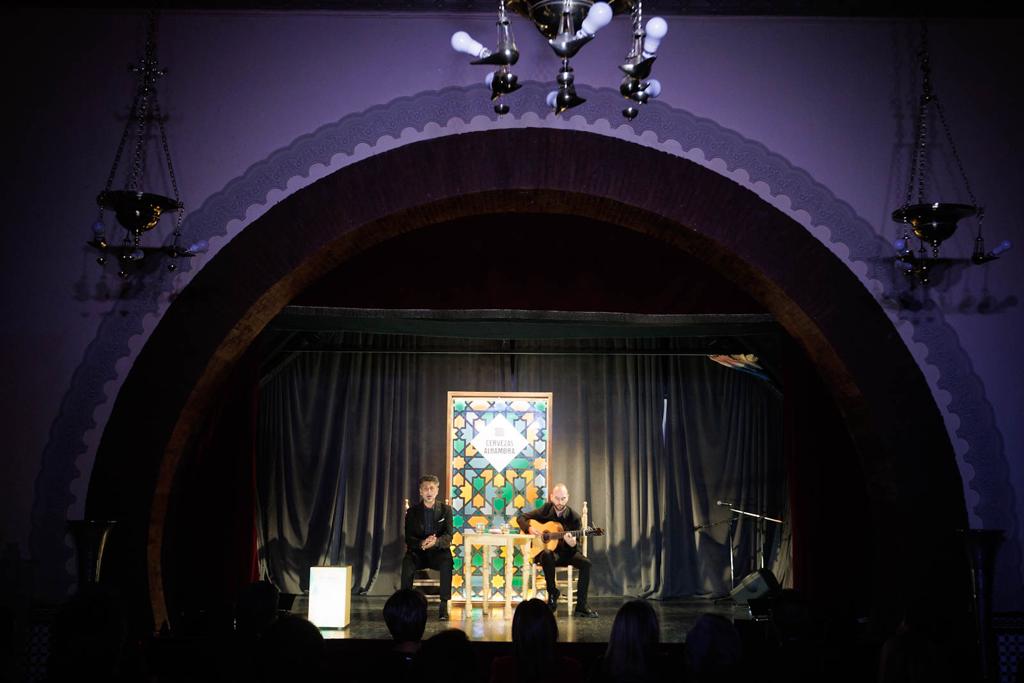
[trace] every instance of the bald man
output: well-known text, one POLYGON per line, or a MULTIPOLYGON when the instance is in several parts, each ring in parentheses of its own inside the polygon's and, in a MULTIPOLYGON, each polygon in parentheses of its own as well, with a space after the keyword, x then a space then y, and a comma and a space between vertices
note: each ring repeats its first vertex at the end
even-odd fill
MULTIPOLYGON (((557 601, 560 594, 555 584, 555 566, 575 566, 579 573, 576 605, 573 615, 592 619, 598 617, 598 613, 590 609, 587 603, 591 565, 590 560, 580 552, 577 537, 567 533, 559 541, 554 551, 545 549, 533 560, 543 567, 548 595, 548 606, 554 612, 557 607, 557 601)), ((552 488, 548 502, 536 510, 520 515, 516 521, 523 532, 538 535, 543 533, 536 529, 531 531, 528 523, 532 520, 542 523, 551 522, 559 522, 565 531, 577 531, 581 529, 581 517, 568 506, 569 493, 565 483, 558 483, 552 488)))

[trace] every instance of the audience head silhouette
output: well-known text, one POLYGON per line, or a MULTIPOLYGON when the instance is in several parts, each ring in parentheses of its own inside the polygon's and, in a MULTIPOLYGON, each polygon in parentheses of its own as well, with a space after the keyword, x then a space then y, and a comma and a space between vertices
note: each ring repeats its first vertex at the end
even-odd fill
POLYGON ((324 640, 318 628, 306 619, 295 615, 288 614, 281 617, 267 628, 261 640, 261 652, 265 660, 259 677, 267 681, 298 680, 313 680, 319 675, 324 646, 324 640))
POLYGON ((604 660, 604 673, 610 680, 617 681, 648 680, 654 673, 660 633, 658 618, 652 606, 645 600, 632 600, 622 605, 618 611, 614 620, 604 660))
POLYGON ((427 619, 427 605, 425 597, 419 592, 411 589, 400 589, 390 596, 383 609, 383 616, 388 629, 395 641, 404 642, 416 642, 422 639, 427 619))
POLYGON ((880 654, 879 673, 879 683, 912 683, 950 680, 950 663, 947 659, 947 654, 937 644, 938 622, 938 601, 918 594, 907 599, 903 619, 896 633, 887 639, 880 654))
POLYGON ((423 642, 413 667, 415 680, 430 680, 437 677, 440 672, 445 672, 445 679, 451 681, 464 681, 468 683, 476 683, 480 680, 475 651, 465 632, 458 629, 448 629, 435 635, 423 642))
POLYGON ((741 660, 741 642, 739 634, 732 622, 722 616, 713 614, 701 615, 687 635, 686 642, 686 664, 690 679, 697 682, 712 681, 733 681, 738 676, 741 660))
POLYGON ((517 664, 521 680, 531 680, 541 676, 554 660, 555 654, 555 644, 558 639, 558 626, 553 614, 543 601, 535 598, 520 603, 515 610, 512 627, 512 637, 517 664))

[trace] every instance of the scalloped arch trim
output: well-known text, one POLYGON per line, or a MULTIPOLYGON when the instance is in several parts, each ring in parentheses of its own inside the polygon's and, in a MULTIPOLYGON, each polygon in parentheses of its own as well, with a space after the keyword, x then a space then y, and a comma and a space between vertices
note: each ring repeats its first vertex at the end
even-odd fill
MULTIPOLYGON (((888 252, 888 245, 853 209, 805 172, 762 145, 711 121, 658 102, 650 103, 630 126, 609 121, 606 112, 616 121, 622 102, 616 90, 579 88, 588 101, 586 110, 562 120, 535 106, 543 102, 545 85, 528 82, 522 90, 514 116, 500 119, 485 115, 466 117, 466 112, 481 111, 487 106, 478 87, 452 88, 403 97, 327 124, 266 157, 205 201, 184 223, 185 239, 206 238, 222 246, 276 202, 344 166, 414 141, 485 130, 536 127, 585 131, 664 151, 699 163, 756 193, 804 226, 849 266, 869 291, 878 293, 892 287, 892 272, 878 257, 888 252)), ((195 272, 186 272, 151 284, 135 298, 123 300, 101 324, 72 379, 44 450, 32 516, 31 553, 40 565, 43 591, 61 596, 71 581, 66 568, 72 553, 62 540, 67 509, 75 507, 91 469, 98 433, 127 371, 153 326, 166 309, 169 293, 186 286, 195 272)), ((991 406, 954 331, 936 310, 929 319, 905 320, 897 328, 920 365, 930 365, 936 372, 926 372, 934 395, 947 394, 951 400, 937 402, 947 425, 959 423, 954 443, 965 482, 965 493, 973 518, 984 527, 1012 528, 1014 517, 1006 496, 993 495, 1006 486, 1008 468, 991 406)))

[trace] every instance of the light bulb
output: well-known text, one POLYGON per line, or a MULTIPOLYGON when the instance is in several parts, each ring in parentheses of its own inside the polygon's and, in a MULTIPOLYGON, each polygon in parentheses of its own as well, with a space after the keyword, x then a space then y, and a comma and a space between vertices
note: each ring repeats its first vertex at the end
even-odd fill
POLYGON ((558 94, 558 90, 552 90, 547 94, 546 100, 547 106, 553 108, 555 104, 558 94))
POLYGON ((198 241, 190 245, 187 252, 194 254, 204 253, 208 250, 209 246, 208 242, 205 240, 198 240, 198 241))
POLYGON ((1012 246, 1012 242, 1009 240, 1005 240, 991 250, 991 255, 998 256, 1003 253, 1009 250, 1012 246))
POLYGON ((589 36, 593 36, 602 28, 609 24, 612 18, 613 11, 610 5, 605 2, 596 2, 591 7, 582 23, 581 31, 589 36))
POLYGON ((496 72, 488 72, 484 79, 485 85, 489 88, 491 88, 495 73, 496 72))
POLYGON ((662 87, 660 82, 656 79, 650 79, 646 88, 645 91, 650 98, 655 98, 659 96, 662 91, 662 87))
POLYGON ((643 49, 644 57, 652 57, 658 49, 662 40, 667 33, 668 29, 667 23, 662 17, 654 17, 647 22, 645 29, 646 34, 643 45, 643 49))
POLYGON ((464 31, 458 31, 453 34, 451 38, 451 45, 454 50, 467 54, 476 58, 482 58, 488 56, 490 53, 482 44, 472 38, 469 34, 464 31))
POLYGON ((902 253, 906 248, 906 240, 902 238, 898 238, 892 243, 897 252, 902 253))

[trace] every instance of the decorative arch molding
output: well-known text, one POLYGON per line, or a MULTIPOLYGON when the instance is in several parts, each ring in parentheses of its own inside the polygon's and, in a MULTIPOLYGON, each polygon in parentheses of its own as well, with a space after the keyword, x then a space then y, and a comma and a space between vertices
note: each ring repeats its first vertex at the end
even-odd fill
MULTIPOLYGON (((597 113, 618 111, 622 104, 616 90, 580 88, 590 102, 586 111, 562 121, 530 106, 544 100, 544 85, 532 82, 523 88, 518 117, 495 120, 481 115, 464 122, 465 112, 481 110, 480 88, 452 88, 399 99, 341 119, 295 141, 254 166, 209 199, 185 223, 186 238, 229 236, 233 226, 244 224, 254 207, 265 207, 273 197, 300 193, 293 188, 346 166, 419 141, 484 130, 536 128, 582 130, 708 164, 720 159, 734 182, 756 192, 792 217, 805 211, 810 226, 827 226, 833 243, 847 249, 846 263, 864 279, 863 291, 890 289, 892 274, 879 257, 889 253, 888 245, 846 204, 804 172, 759 144, 707 120, 657 102, 648 105, 633 126, 613 125, 597 113)), ((66 512, 83 487, 80 478, 89 474, 87 435, 98 426, 119 388, 126 361, 136 355, 131 347, 148 334, 146 323, 161 315, 174 282, 168 278, 144 287, 135 298, 121 300, 101 325, 71 381, 44 452, 32 520, 32 552, 43 571, 42 594, 61 596, 72 580, 64 569, 71 552, 62 541, 66 512)), ((909 342, 939 370, 936 388, 949 393, 953 400, 941 407, 948 422, 960 416, 959 437, 967 444, 962 463, 974 469, 969 488, 984 501, 972 510, 983 526, 1012 529, 1014 518, 1009 504, 1007 467, 991 406, 952 328, 936 310, 926 317, 897 316, 913 323, 909 342)), ((103 505, 90 505, 90 513, 102 511, 103 505)), ((199 283, 188 282, 182 295, 199 283)))

